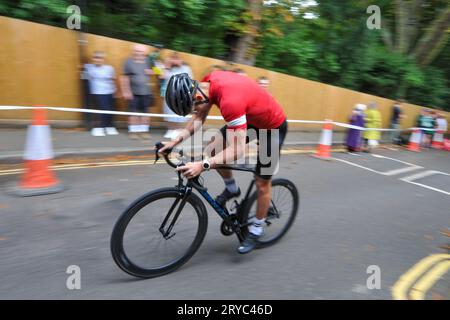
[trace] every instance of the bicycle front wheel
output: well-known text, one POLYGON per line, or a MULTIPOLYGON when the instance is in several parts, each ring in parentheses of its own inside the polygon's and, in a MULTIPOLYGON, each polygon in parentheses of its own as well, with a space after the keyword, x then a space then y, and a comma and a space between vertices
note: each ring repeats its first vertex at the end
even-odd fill
MULTIPOLYGON (((269 210, 264 227, 264 233, 258 241, 258 247, 265 247, 273 244, 283 237, 292 225, 296 217, 299 206, 299 196, 297 188, 291 181, 284 179, 274 179, 272 182, 272 196, 269 210)), ((257 191, 255 191, 249 198, 243 208, 240 218, 240 223, 243 225, 250 225, 253 221, 256 215, 257 203, 257 191)), ((248 236, 248 228, 243 229, 244 236, 248 236)))
POLYGON ((183 203, 182 199, 184 194, 175 188, 165 188, 146 194, 129 206, 119 219, 114 227, 111 238, 111 251, 115 262, 125 272, 136 277, 149 278, 160 276, 176 270, 190 259, 200 246, 205 236, 207 228, 207 216, 206 209, 199 197, 194 194, 189 194, 178 216, 175 220, 176 213, 183 203), (169 229, 174 219, 173 228, 169 229))

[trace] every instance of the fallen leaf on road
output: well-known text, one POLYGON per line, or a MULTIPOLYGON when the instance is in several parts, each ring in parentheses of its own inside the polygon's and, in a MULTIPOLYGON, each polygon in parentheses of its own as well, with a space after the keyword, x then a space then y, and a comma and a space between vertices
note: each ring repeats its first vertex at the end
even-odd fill
POLYGON ((8 239, 5 237, 0 237, 0 241, 3 241, 8 239))
POLYGON ((107 193, 102 193, 102 196, 109 197, 113 195, 113 193, 111 192, 105 192, 107 193))
POLYGON ((7 209, 9 206, 7 204, 1 203, 0 204, 0 209, 7 209))
POLYGON ((433 240, 436 239, 432 236, 428 235, 424 235, 424 238, 428 240, 433 240))

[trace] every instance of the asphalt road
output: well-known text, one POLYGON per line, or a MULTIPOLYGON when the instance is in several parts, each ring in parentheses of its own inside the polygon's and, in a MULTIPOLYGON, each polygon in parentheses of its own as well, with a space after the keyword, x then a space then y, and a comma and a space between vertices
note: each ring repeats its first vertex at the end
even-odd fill
MULTIPOLYGON (((175 185, 173 170, 164 164, 83 169, 57 172, 58 177, 71 188, 62 193, 30 198, 19 198, 7 194, 8 187, 19 179, 17 175, 0 175, 0 299, 392 299, 392 287, 403 274, 424 257, 434 253, 444 253, 439 247, 449 241, 438 232, 450 225, 450 175, 450 153, 428 151, 417 154, 404 151, 381 150, 376 153, 392 159, 364 155, 335 154, 335 161, 322 161, 303 154, 284 156, 279 176, 289 178, 297 184, 301 195, 300 211, 292 229, 277 245, 242 256, 236 253, 237 241, 235 237, 223 237, 219 231, 220 219, 209 207, 209 228, 205 240, 196 255, 185 265, 174 273, 156 279, 138 280, 124 273, 114 264, 109 251, 109 239, 114 222, 128 204, 142 194, 155 188, 175 185), (66 270, 72 264, 81 268, 81 290, 69 290, 66 286, 66 270), (381 289, 367 289, 368 266, 378 266, 381 273, 381 289), (401 180, 427 171, 439 171, 420 177, 401 180)), ((212 194, 219 192, 224 187, 214 172, 203 175, 212 194)), ((429 290, 442 290, 434 293, 448 298, 448 273, 429 290)), ((239 173, 237 178, 242 186, 251 178, 245 173, 239 173)))

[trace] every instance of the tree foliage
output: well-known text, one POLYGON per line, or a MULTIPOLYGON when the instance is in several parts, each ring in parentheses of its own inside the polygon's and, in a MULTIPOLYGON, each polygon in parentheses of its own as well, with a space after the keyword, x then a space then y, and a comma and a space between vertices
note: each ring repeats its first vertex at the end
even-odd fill
POLYGON ((281 0, 273 1, 251 0, 90 0, 71 1, 67 0, 1 0, 0 5, 0 14, 63 27, 65 23, 67 6, 77 3, 85 17, 82 31, 151 44, 160 44, 168 48, 247 64, 390 98, 403 98, 413 103, 449 109, 450 88, 450 5, 448 0, 378 0, 382 15, 382 30, 370 30, 365 26, 369 15, 366 10, 371 3, 367 0, 342 0, 338 1, 316 0, 316 5, 304 6, 315 2, 303 0, 281 0))

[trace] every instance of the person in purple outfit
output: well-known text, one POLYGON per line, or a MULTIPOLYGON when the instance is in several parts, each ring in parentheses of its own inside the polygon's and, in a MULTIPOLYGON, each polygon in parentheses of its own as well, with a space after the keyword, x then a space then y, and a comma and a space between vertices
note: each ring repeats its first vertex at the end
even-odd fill
MULTIPOLYGON (((362 130, 350 128, 347 135, 346 142, 347 150, 350 152, 355 152, 360 151, 362 139, 361 138, 362 134, 362 130)), ((357 126, 364 127, 364 111, 367 107, 363 104, 357 104, 354 108, 350 117, 349 122, 352 125, 357 126)))

